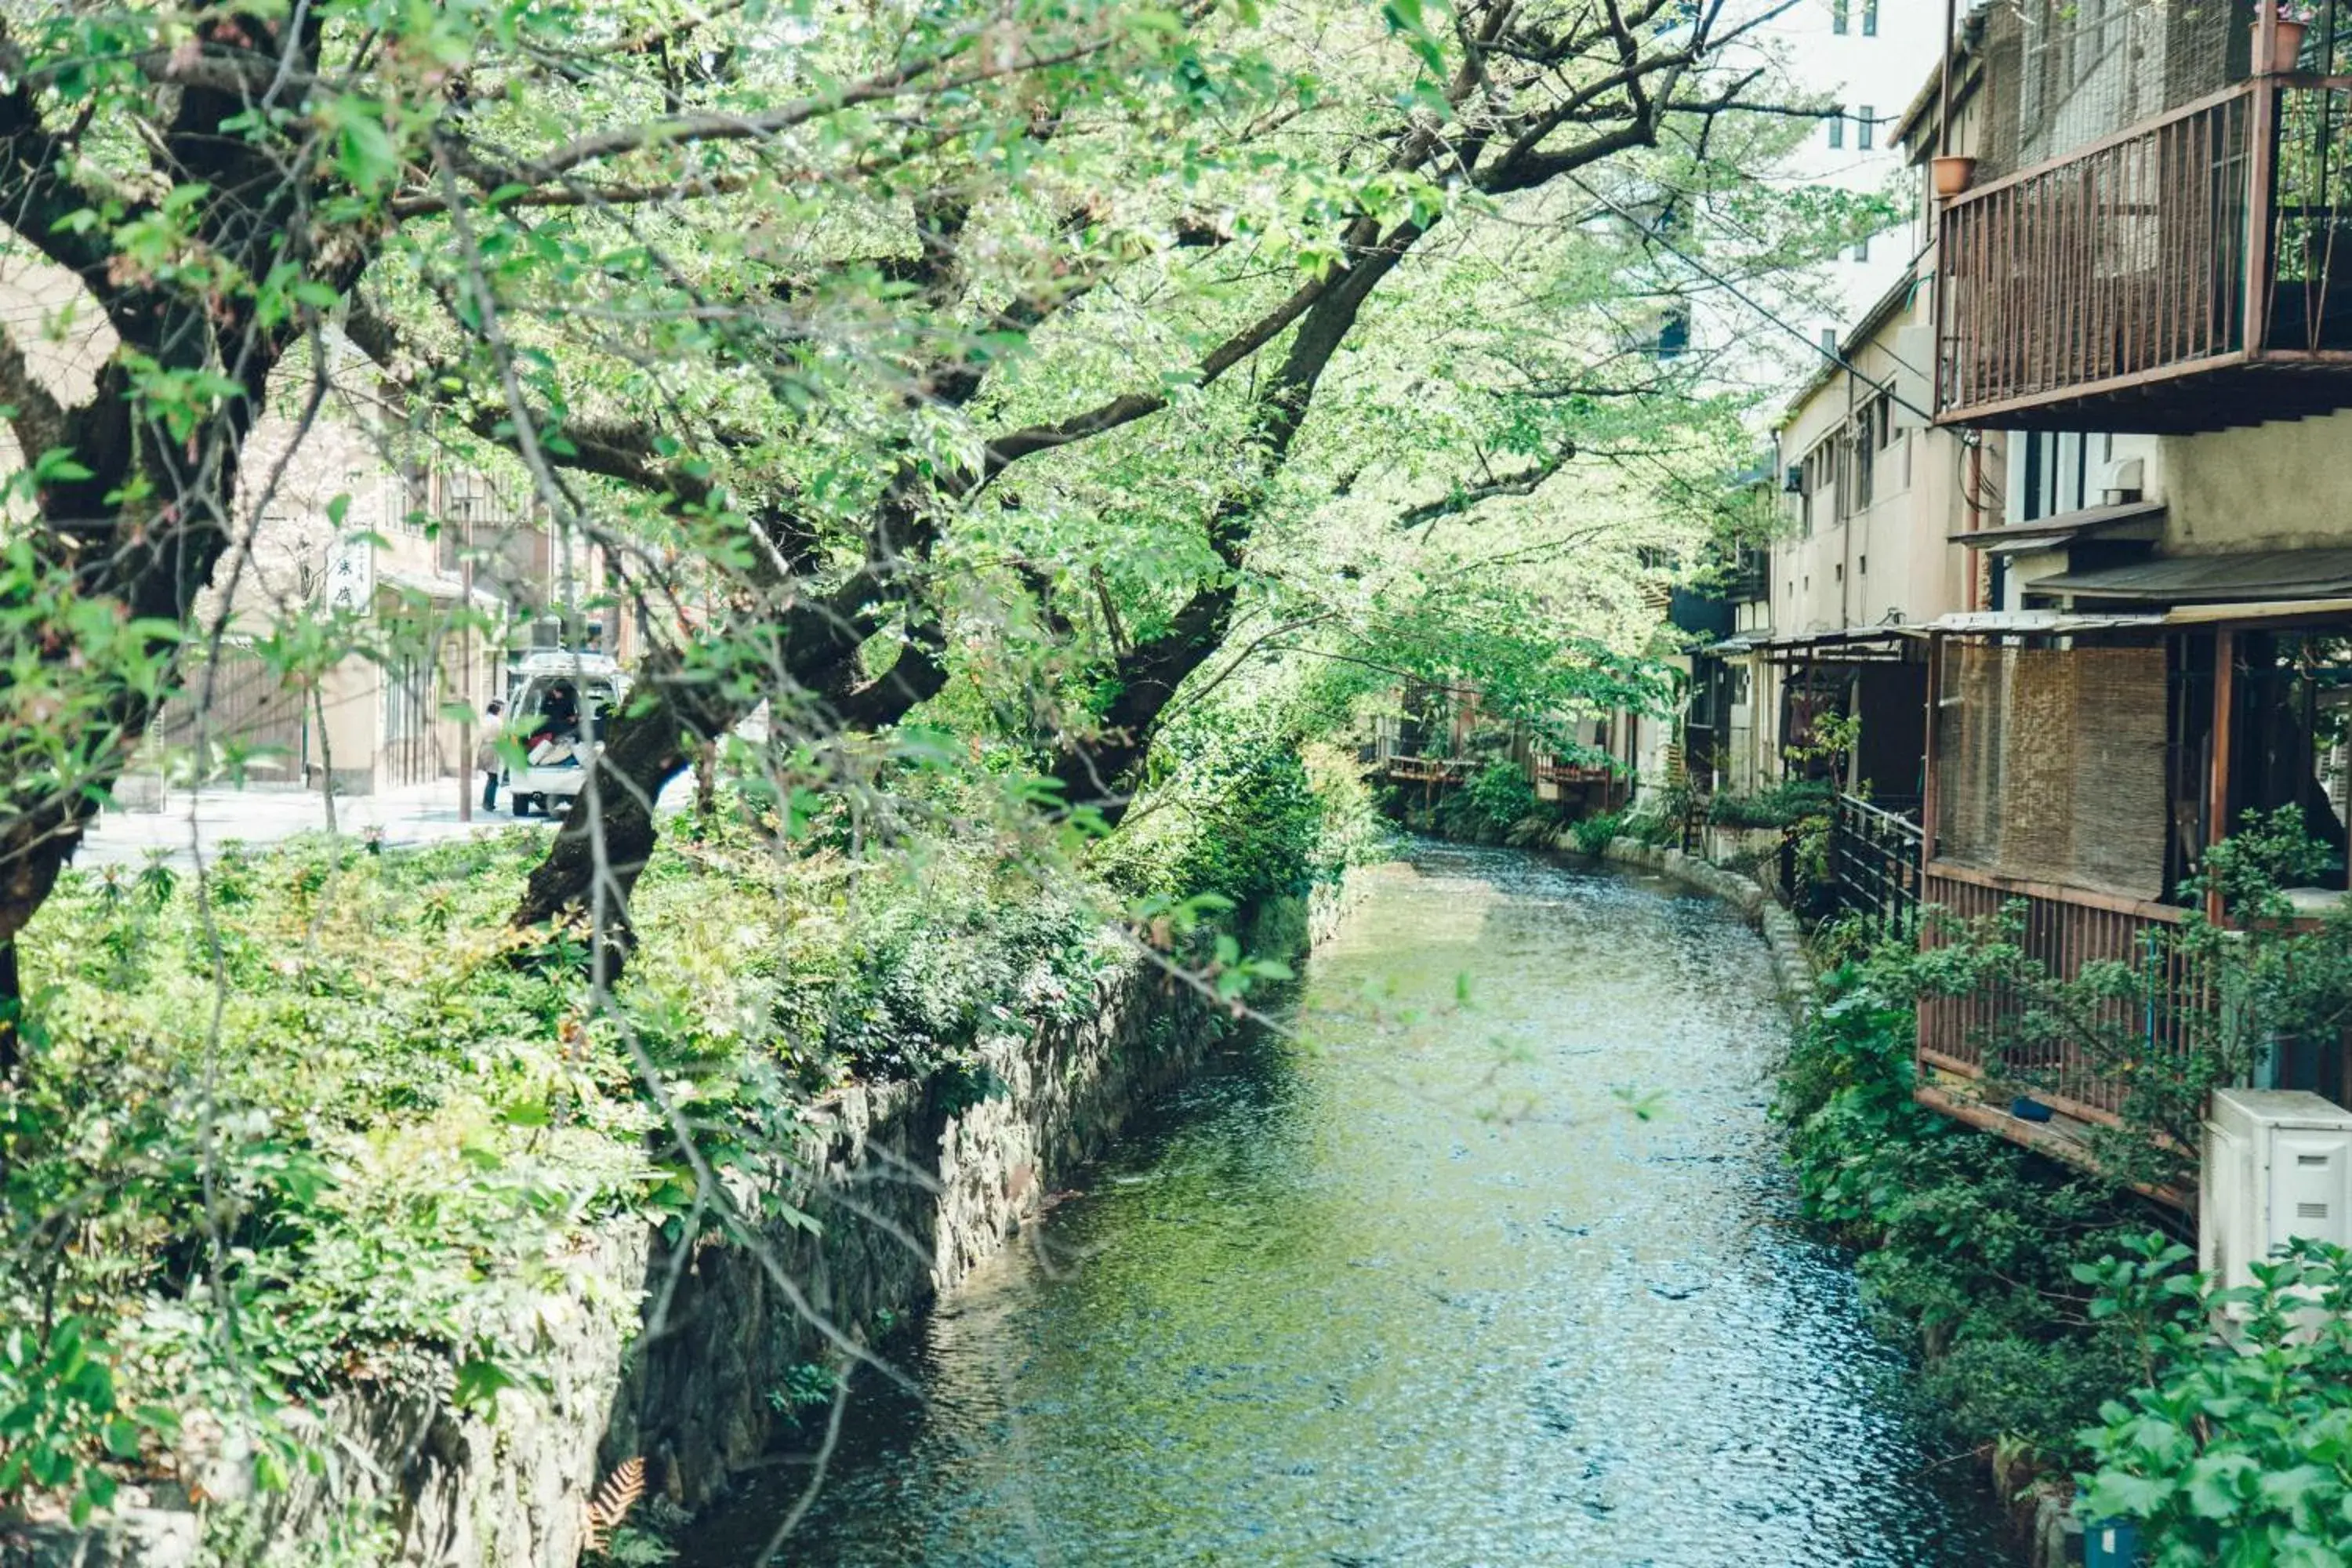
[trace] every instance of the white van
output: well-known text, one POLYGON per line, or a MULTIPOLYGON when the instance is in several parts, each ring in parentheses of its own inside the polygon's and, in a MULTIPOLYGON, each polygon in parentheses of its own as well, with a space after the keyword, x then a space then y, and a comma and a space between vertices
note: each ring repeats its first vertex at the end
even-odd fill
POLYGON ((530 737, 523 766, 503 763, 501 779, 513 816, 522 817, 536 810, 554 817, 562 815, 586 784, 588 763, 601 744, 605 724, 627 694, 628 680, 610 656, 565 650, 543 650, 526 655, 515 667, 502 736, 520 742, 530 737), (562 721, 568 705, 572 722, 550 731, 549 721, 562 721))

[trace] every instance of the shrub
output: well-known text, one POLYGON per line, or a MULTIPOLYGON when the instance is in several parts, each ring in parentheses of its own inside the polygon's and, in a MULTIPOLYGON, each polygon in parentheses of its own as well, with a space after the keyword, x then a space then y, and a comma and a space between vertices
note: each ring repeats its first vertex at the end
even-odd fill
POLYGON ((691 1206, 697 1173, 655 1105, 641 1063, 693 1124, 706 1170, 770 1171, 803 1159, 801 1100, 853 1070, 929 1079, 942 1109, 1000 1091, 972 1048, 984 1035, 1017 1034, 1091 1005, 1094 977, 1111 959, 1098 890, 982 833, 846 858, 720 818, 656 854, 633 903, 640 945, 606 1014, 593 1006, 584 974, 563 962, 519 963, 505 917, 545 837, 522 829, 412 853, 313 839, 224 858, 206 909, 194 875, 68 876, 23 938, 45 984, 27 1011, 28 1058, 0 1107, 0 1508, 37 1492, 90 1508, 178 1440, 243 1445, 265 1490, 312 1460, 307 1410, 351 1381, 473 1407, 541 1373, 541 1296, 572 1267, 583 1228, 627 1209, 661 1220, 691 1206))
POLYGON ((1518 763, 1499 760, 1486 764, 1470 779, 1460 793, 1477 821, 1497 831, 1505 831, 1538 812, 1539 803, 1533 785, 1518 763))
POLYGON ((2092 1467, 2082 1479, 2092 1515, 2142 1521, 2154 1568, 2215 1564, 2336 1568, 2352 1560, 2352 1479, 2347 1479, 2347 1449, 2352 1447, 2352 1258, 2339 1247, 2302 1240, 2252 1270, 2254 1285, 2225 1291, 2187 1270, 2188 1248, 2152 1235, 2076 1271, 2099 1291, 2091 1311, 2126 1329, 2148 1372, 2142 1387, 2101 1407, 2098 1423, 2082 1434, 2092 1467))
POLYGON ((1829 810, 1832 793, 1830 785, 1822 781, 1799 779, 1784 781, 1749 795, 1717 794, 1709 804, 1709 821, 1720 826, 1751 829, 1792 827, 1811 817, 1824 816, 1829 810))
POLYGON ((1570 832, 1580 852, 1596 857, 1603 853, 1611 843, 1623 833, 1627 820, 1623 813, 1600 813, 1581 818, 1570 825, 1570 832))
POLYGON ((1625 817, 1622 827, 1623 834, 1647 846, 1659 847, 1678 844, 1682 837, 1682 823, 1679 816, 1662 805, 1639 809, 1625 817))
POLYGON ((2130 1376, 2126 1347, 2110 1327, 2087 1320, 2074 1268, 2101 1257, 2146 1227, 2137 1202, 2107 1182, 2071 1172, 1929 1111, 1913 1100, 1912 1013, 1902 998, 1902 962, 1882 956, 1829 977, 1829 1000, 1809 1021, 1790 1052, 1775 1097, 1807 1216, 1863 1250, 1856 1265, 1873 1310, 1929 1358, 1922 1384, 1958 1437, 1972 1444, 2015 1441, 2048 1464, 2070 1452, 2074 1431, 2130 1376))
POLYGON ((1296 747, 1268 743, 1255 750, 1243 765, 1226 775, 1222 791, 1201 808, 1202 829, 1171 876, 1178 894, 1216 893, 1232 901, 1238 910, 1251 911, 1277 898, 1305 896, 1314 882, 1325 813, 1296 747))

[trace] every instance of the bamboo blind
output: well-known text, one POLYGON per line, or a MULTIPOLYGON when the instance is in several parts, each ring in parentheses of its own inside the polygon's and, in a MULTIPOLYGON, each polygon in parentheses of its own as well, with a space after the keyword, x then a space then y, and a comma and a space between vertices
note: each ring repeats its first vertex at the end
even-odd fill
POLYGON ((2167 824, 2165 658, 2162 647, 2021 648, 1969 645, 1953 649, 1947 686, 1937 704, 1941 855, 1959 864, 2027 879, 2058 882, 2145 899, 2162 897, 2167 824))

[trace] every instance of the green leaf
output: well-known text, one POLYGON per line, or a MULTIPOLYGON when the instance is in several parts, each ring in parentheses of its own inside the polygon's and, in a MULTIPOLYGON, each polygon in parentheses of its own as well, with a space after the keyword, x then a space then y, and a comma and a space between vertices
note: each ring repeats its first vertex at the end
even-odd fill
POLYGON ((2261 1466, 2251 1456, 2236 1453, 2203 1455, 2189 1467, 2187 1490, 2191 1510, 2201 1518, 2216 1521, 2233 1519, 2259 1484, 2261 1466))
POLYGON ((496 1397, 500 1392, 523 1386, 521 1380, 493 1360, 477 1357, 462 1363, 456 1371, 453 1397, 456 1404, 463 1408, 486 1412, 495 1408, 496 1397))
POLYGON ((2091 1518, 2152 1518, 2163 1508, 2178 1489, 2172 1481, 2160 1478, 2141 1476, 2110 1469, 2098 1472, 2085 1494, 2084 1505, 2091 1518))

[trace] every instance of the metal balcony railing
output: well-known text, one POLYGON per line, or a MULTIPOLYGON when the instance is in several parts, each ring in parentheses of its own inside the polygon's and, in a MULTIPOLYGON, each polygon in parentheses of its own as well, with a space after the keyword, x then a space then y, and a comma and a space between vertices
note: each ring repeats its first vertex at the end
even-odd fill
POLYGON ((2352 79, 2306 78, 2247 81, 1960 195, 1941 212, 1937 416, 1947 422, 2033 427, 2196 430, 2352 405, 2352 205, 2343 188, 2352 167, 2352 79), (2252 400, 2217 399, 2213 374, 2262 380, 2252 400))

